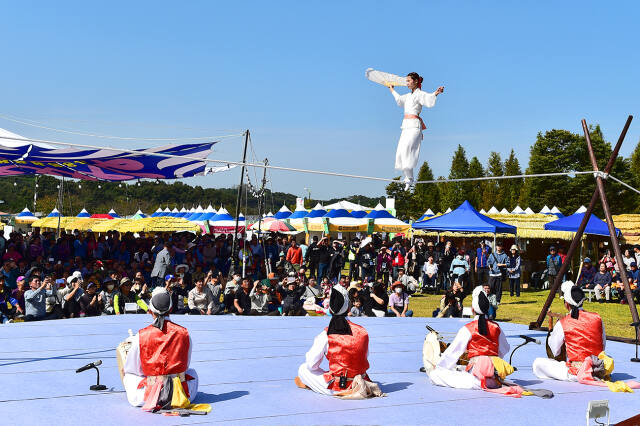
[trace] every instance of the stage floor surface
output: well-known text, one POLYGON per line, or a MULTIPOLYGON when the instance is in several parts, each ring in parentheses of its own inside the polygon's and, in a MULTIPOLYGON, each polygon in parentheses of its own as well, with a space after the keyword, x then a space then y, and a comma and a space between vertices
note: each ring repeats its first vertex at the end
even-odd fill
MULTIPOLYGON (((544 341, 547 333, 529 331, 524 325, 501 323, 512 348, 523 341, 518 334, 526 334, 542 341, 543 345, 529 344, 515 352, 513 363, 518 369, 510 378, 521 385, 552 390, 556 397, 546 400, 531 396, 518 399, 479 391, 434 387, 420 370, 426 323, 441 332, 448 342, 467 319, 397 318, 357 318, 353 321, 364 326, 370 334, 369 376, 380 384, 387 397, 356 401, 342 400, 297 388, 293 380, 313 339, 329 323, 327 317, 299 317, 173 316, 174 321, 188 328, 193 342, 191 366, 199 373, 199 395, 194 402, 210 403, 213 409, 207 416, 171 417, 146 413, 128 404, 117 368, 114 347, 128 335, 129 328, 135 331, 151 323, 149 315, 127 315, 2 325, 0 329, 0 381, 3 390, 0 403, 4 424, 39 425, 49 424, 78 425, 137 424, 249 424, 270 425, 341 424, 466 425, 487 424, 512 425, 583 425, 589 400, 609 400, 612 424, 640 413, 640 393, 614 393, 605 388, 555 381, 541 381, 533 375, 531 365, 534 357, 545 356, 544 341), (109 389, 103 392, 91 392, 88 387, 96 382, 94 369, 76 375, 74 370, 97 359, 102 359, 101 380, 109 389)), ((606 352, 616 360, 614 380, 640 379, 640 365, 629 362, 635 349, 632 345, 608 341, 606 352)))

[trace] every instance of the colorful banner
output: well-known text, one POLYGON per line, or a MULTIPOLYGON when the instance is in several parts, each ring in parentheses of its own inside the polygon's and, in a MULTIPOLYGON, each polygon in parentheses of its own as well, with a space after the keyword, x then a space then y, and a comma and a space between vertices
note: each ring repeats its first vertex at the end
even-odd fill
POLYGON ((111 149, 79 149, 73 148, 51 149, 30 145, 14 147, 0 146, 0 176, 9 176, 38 174, 60 176, 86 180, 120 181, 147 178, 152 179, 174 179, 199 175, 205 173, 206 159, 212 150, 214 143, 171 145, 162 147, 139 150, 135 153, 123 152, 111 149), (173 157, 157 156, 153 153, 158 153, 179 156, 173 157), (180 158, 180 156, 192 157, 188 159, 180 158), (198 161, 193 157, 203 159, 198 161))

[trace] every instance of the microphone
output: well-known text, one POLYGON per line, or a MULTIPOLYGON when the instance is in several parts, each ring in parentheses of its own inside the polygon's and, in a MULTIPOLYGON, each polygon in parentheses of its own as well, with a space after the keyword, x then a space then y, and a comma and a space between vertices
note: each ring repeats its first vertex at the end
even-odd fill
POLYGON ((526 343, 535 343, 539 345, 542 343, 537 339, 524 335, 520 335, 518 336, 526 341, 526 343))
POLYGON ((94 368, 101 365, 102 363, 102 361, 101 360, 97 360, 97 361, 90 363, 76 370, 76 373, 80 373, 89 369, 94 368))

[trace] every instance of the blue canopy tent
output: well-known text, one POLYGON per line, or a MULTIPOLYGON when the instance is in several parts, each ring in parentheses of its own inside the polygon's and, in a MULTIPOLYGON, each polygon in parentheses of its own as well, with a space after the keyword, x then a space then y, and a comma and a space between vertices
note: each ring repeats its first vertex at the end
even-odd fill
MULTIPOLYGON (((576 213, 545 224, 544 227, 545 230, 565 231, 572 232, 577 232, 578 229, 586 213, 582 212, 580 213, 576 213)), ((587 234, 605 236, 609 236, 608 224, 592 214, 587 223, 584 233, 587 234)), ((616 233, 620 235, 620 230, 616 227, 616 233)))
POLYGON ((87 218, 91 217, 90 213, 84 208, 79 212, 80 213, 76 216, 79 218, 87 218))
POLYGON ((468 201, 464 201, 457 209, 432 219, 416 222, 412 225, 412 229, 442 232, 492 233, 495 239, 495 234, 502 233, 516 234, 516 227, 490 218, 479 213, 468 201))
POLYGON ((289 218, 292 214, 292 212, 285 206, 287 205, 283 205, 282 207, 274 216, 275 219, 284 219, 289 218))

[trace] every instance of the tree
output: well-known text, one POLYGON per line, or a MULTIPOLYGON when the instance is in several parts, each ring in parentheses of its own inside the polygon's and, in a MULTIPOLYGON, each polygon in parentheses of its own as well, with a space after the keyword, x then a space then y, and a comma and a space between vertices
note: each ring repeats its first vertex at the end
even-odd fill
MULTIPOLYGON (((468 183, 468 190, 469 190, 467 198, 472 205, 479 210, 482 202, 484 185, 484 181, 473 181, 468 183)), ((476 178, 485 176, 484 168, 478 158, 474 156, 469 163, 469 169, 468 176, 471 178, 476 178)))
MULTIPOLYGON (((490 209, 491 206, 495 206, 497 209, 501 209, 503 206, 502 192, 503 182, 502 180, 486 180, 484 186, 482 207, 486 210, 490 209)), ((491 152, 489 158, 486 173, 487 176, 500 176, 504 175, 504 166, 502 162, 500 154, 496 152, 491 152)))
MULTIPOLYGON (((501 182, 501 196, 503 201, 503 205, 509 210, 513 210, 518 203, 519 196, 521 191, 524 179, 520 178, 515 179, 506 179, 501 182)), ((519 162, 515 155, 514 150, 512 149, 508 158, 504 164, 504 175, 509 176, 518 175, 522 174, 519 162)), ((522 206, 522 208, 526 208, 528 206, 522 206)))
MULTIPOLYGON (((552 173, 558 172, 587 171, 593 170, 584 136, 564 130, 551 130, 543 134, 538 132, 536 141, 531 148, 527 174, 552 173)), ((544 205, 552 206, 557 205, 568 214, 573 212, 581 205, 586 205, 590 200, 595 188, 594 177, 590 174, 571 176, 552 176, 527 179, 521 192, 520 203, 526 205, 537 211, 544 205)), ((611 145, 605 141, 599 126, 589 127, 593 149, 598 162, 598 167, 602 170, 605 166, 611 152, 611 145)), ((627 167, 621 157, 614 166, 614 170, 625 175, 627 167)), ((624 197, 612 203, 612 211, 620 212, 619 208, 624 208, 624 197)), ((598 206, 596 214, 602 215, 602 209, 598 206)), ((610 202, 615 197, 609 196, 610 202)))
MULTIPOLYGON (((442 211, 446 211, 447 207, 454 209, 464 202, 467 196, 469 187, 469 183, 465 182, 449 182, 445 184, 445 190, 441 198, 441 202, 440 206, 442 211)), ((464 149, 461 145, 459 145, 453 156, 449 175, 449 179, 457 179, 469 177, 469 163, 466 157, 466 153, 464 149)))
MULTIPOLYGON (((428 209, 437 210, 440 205, 440 191, 437 184, 417 184, 413 196, 412 215, 417 219, 428 209)), ((433 173, 427 161, 425 161, 419 169, 418 177, 418 181, 434 180, 433 173)))
POLYGON ((412 192, 404 190, 404 183, 401 182, 400 177, 395 177, 393 182, 389 183, 386 187, 386 193, 388 198, 395 198, 396 216, 397 217, 402 220, 408 220, 411 218, 411 214, 413 201, 412 192))

